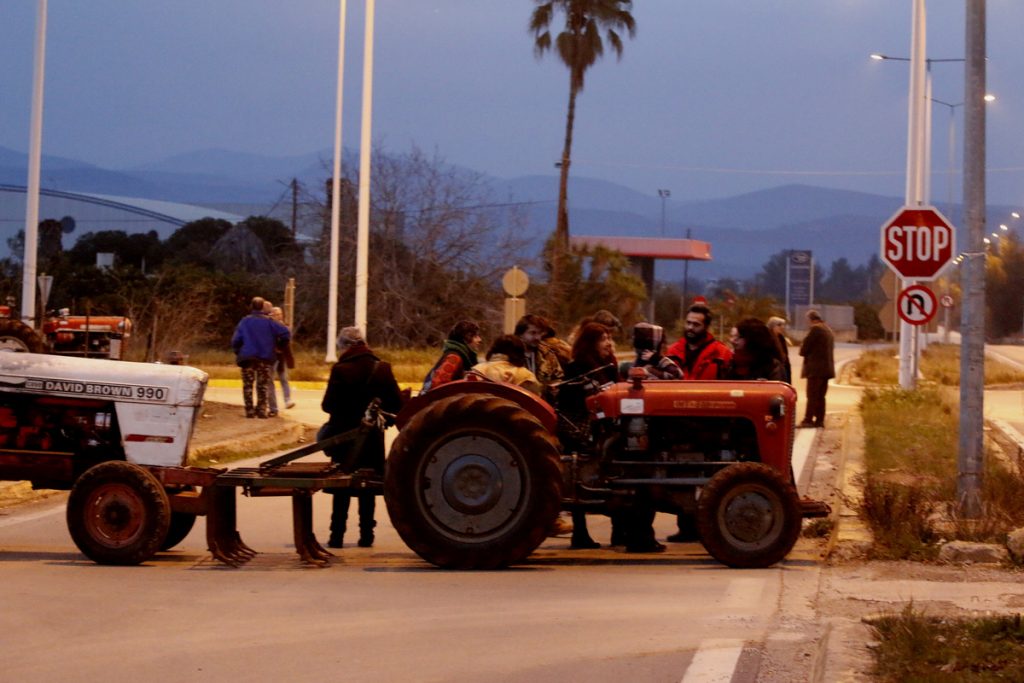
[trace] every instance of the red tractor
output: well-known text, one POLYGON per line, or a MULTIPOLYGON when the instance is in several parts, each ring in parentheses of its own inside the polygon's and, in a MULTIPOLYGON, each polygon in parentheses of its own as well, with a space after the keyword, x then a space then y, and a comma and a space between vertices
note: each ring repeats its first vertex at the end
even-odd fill
POLYGON ((389 454, 383 490, 392 523, 408 546, 429 562, 446 568, 493 568, 521 562, 544 541, 560 508, 610 514, 637 503, 692 518, 701 543, 716 560, 733 567, 765 567, 784 559, 799 537, 803 518, 828 515, 828 505, 799 497, 791 469, 796 393, 788 383, 765 381, 693 381, 647 380, 638 375, 627 382, 587 387, 587 419, 573 422, 533 394, 507 384, 467 380, 444 385, 410 401, 397 418, 401 430, 389 454))
POLYGON ((55 314, 48 314, 42 322, 41 330, 37 332, 28 325, 12 317, 11 306, 0 305, 0 351, 15 351, 99 358, 123 359, 125 342, 131 336, 132 320, 123 316, 110 316, 70 315, 68 309, 61 309, 55 314))

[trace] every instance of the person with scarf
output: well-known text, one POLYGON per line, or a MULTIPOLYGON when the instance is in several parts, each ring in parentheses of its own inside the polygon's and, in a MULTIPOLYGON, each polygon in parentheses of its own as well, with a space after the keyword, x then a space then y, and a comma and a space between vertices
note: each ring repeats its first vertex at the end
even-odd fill
POLYGON ((482 341, 479 325, 473 322, 464 320, 457 323, 452 329, 443 344, 441 356, 427 375, 424 380, 421 394, 449 382, 462 379, 467 371, 478 363, 477 353, 482 341))

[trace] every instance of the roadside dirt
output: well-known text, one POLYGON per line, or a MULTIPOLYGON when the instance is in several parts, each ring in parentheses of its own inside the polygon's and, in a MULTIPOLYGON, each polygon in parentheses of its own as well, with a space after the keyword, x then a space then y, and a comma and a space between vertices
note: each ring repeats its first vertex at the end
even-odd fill
MULTIPOLYGON (((212 464, 222 464, 241 457, 253 457, 300 445, 315 438, 315 429, 282 417, 266 419, 246 419, 242 407, 207 401, 203 406, 190 446, 190 459, 198 457, 212 464)), ((49 490, 33 490, 29 482, 0 482, 0 508, 4 508, 45 499, 63 493, 49 490)))

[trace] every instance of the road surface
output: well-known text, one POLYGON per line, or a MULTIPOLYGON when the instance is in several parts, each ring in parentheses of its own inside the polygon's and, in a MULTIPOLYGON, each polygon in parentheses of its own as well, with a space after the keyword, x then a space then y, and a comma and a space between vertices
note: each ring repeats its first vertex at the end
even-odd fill
MULTIPOLYGON (((0 651, 6 680, 223 680, 231 676, 252 680, 565 681, 569 680, 728 681, 764 680, 777 655, 800 661, 812 649, 812 636, 800 630, 800 614, 810 615, 817 578, 817 557, 799 547, 782 566, 759 570, 729 570, 710 559, 698 543, 673 544, 661 555, 629 555, 613 550, 571 551, 565 538, 548 539, 523 567, 497 572, 445 572, 425 563, 403 545, 379 504, 377 542, 372 549, 345 547, 328 569, 303 568, 293 551, 289 499, 239 499, 239 528, 244 541, 262 553, 242 568, 229 569, 213 561, 206 552, 203 520, 179 547, 140 567, 102 567, 85 560, 70 541, 59 500, 26 507, 0 516, 0 582, 4 587, 4 609, 0 618, 0 651)), ((320 392, 296 391, 295 418, 319 425, 320 392)), ((856 401, 857 389, 834 386, 828 394, 830 413, 845 410, 856 401)), ((330 502, 320 494, 315 499, 315 530, 326 537, 330 502)), ((608 520, 594 515, 590 532, 603 544, 609 539, 608 520)), ((210 389, 209 399, 241 402, 238 389, 210 389)), ((659 514, 656 527, 661 538, 674 531, 674 518, 659 514)), ((857 348, 841 347, 839 361, 855 356, 857 348)), ((809 673, 811 661, 798 663, 809 673)))

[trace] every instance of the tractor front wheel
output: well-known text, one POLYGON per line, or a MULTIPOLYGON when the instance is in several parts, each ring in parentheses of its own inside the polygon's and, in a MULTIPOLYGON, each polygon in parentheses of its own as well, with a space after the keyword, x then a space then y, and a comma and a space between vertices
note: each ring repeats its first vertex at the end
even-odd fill
POLYGON ((171 516, 169 499, 164 489, 150 472, 136 465, 121 461, 108 461, 95 466, 83 473, 72 489, 67 503, 67 523, 72 538, 79 549, 88 557, 99 564, 118 565, 135 565, 150 559, 161 547, 168 535, 171 516))
POLYGON ((697 531, 703 545, 714 558, 731 567, 746 568, 758 568, 770 566, 785 558, 797 541, 802 527, 802 513, 798 494, 794 486, 772 467, 758 463, 741 463, 726 467, 717 472, 701 490, 697 508, 697 531))

